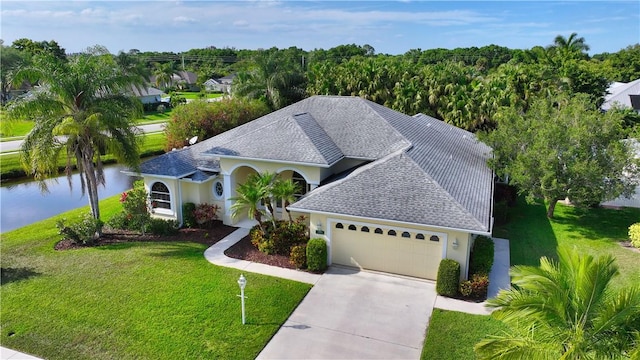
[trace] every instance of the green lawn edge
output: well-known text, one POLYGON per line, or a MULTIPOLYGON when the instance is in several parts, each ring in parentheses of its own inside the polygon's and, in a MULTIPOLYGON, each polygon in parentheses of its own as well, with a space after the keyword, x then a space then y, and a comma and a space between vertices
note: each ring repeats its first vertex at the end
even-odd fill
MULTIPOLYGON (((3 234, 0 243, 0 256, 3 278, 0 287, 0 345, 48 359, 152 359, 203 358, 254 359, 308 292, 310 285, 253 273, 243 273, 247 279, 247 325, 242 326, 237 281, 241 271, 210 264, 203 256, 206 245, 187 242, 154 243, 150 242, 126 243, 75 250, 55 251, 52 246, 60 239, 54 224, 58 218, 76 219, 89 209, 84 207, 3 234)), ((117 195, 101 201, 101 209, 105 220, 121 209, 117 195)))

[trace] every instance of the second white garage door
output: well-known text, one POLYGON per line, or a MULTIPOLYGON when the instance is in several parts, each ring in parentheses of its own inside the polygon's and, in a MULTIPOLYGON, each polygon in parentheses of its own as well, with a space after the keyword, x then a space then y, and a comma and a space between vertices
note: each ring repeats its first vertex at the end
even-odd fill
POLYGON ((437 271, 442 255, 442 245, 444 241, 443 237, 427 233, 422 233, 416 230, 408 230, 377 227, 373 224, 366 225, 345 223, 331 223, 331 249, 332 263, 356 267, 435 280, 437 276, 437 271))

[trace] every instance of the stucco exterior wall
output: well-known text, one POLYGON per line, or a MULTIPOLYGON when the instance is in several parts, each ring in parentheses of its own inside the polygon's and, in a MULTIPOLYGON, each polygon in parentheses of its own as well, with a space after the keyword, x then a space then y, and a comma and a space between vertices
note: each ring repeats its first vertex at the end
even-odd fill
POLYGON ((155 209, 152 214, 153 217, 171 220, 181 221, 181 205, 178 200, 180 196, 177 181, 176 179, 164 178, 148 176, 145 176, 143 180, 146 192, 150 194, 153 183, 160 182, 166 185, 169 190, 171 209, 155 209))

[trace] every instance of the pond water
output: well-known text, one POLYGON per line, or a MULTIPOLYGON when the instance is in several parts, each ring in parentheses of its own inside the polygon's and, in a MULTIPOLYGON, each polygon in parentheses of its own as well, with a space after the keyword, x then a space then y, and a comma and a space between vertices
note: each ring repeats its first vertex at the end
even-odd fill
MULTIPOLYGON (((1 185, 0 190, 0 233, 6 232, 48 218, 66 211, 88 205, 88 196, 81 194, 79 174, 74 173, 72 177, 72 190, 70 189, 66 176, 50 179, 46 181, 49 191, 48 193, 42 193, 37 182, 33 181, 14 182, 1 185)), ((111 165, 104 168, 106 186, 98 188, 100 199, 115 195, 131 188, 134 178, 120 172, 124 167, 118 165, 111 165)))

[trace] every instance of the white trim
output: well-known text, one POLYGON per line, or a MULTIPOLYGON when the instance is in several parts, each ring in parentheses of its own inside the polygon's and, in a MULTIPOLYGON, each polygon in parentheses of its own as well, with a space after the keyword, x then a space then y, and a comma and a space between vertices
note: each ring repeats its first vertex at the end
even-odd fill
POLYGON ((296 172, 302 176, 307 184, 309 184, 308 176, 305 173, 298 169, 290 167, 282 167, 276 170, 276 174, 279 174, 285 171, 289 171, 296 172))
POLYGON ((245 166, 250 168, 259 173, 261 172, 261 171, 252 165, 247 163, 239 163, 235 165, 228 171, 226 172, 221 172, 221 174, 226 175, 230 175, 236 170, 240 167, 245 166))
POLYGON ((222 179, 218 179, 216 178, 212 185, 212 193, 214 197, 214 199, 219 200, 224 200, 225 196, 224 185, 224 180, 222 179), (222 188, 222 194, 220 195, 217 194, 216 190, 217 184, 220 184, 222 188))
POLYGON ((430 227, 438 229, 456 231, 473 234, 481 235, 492 236, 490 232, 485 232, 474 230, 456 228, 426 224, 408 222, 388 219, 378 218, 374 218, 363 216, 351 215, 335 213, 331 212, 319 211, 305 209, 301 209, 290 206, 288 208, 289 211, 304 213, 325 215, 328 216, 338 216, 362 219, 373 222, 382 221, 401 224, 403 225, 425 227, 430 227))
MULTIPOLYGON (((156 183, 161 183, 167 188, 170 199, 169 201, 170 209, 162 208, 155 208, 152 206, 153 213, 157 213, 163 215, 177 216, 176 208, 175 203, 175 196, 171 193, 171 188, 168 184, 161 180, 153 180, 150 184, 149 190, 148 195, 149 193, 149 198, 151 202, 156 201, 152 198, 153 186, 156 183)), ((178 180, 176 183, 178 189, 180 185, 178 180)))
POLYGON ((150 177, 158 178, 175 180, 180 179, 184 177, 189 176, 195 173, 196 171, 191 172, 176 176, 161 175, 146 173, 140 173, 123 170, 121 170, 121 173, 131 176, 152 178, 150 177))
POLYGON ((238 156, 234 156, 215 154, 208 154, 204 153, 201 155, 213 156, 221 158, 230 159, 239 159, 251 161, 260 161, 265 162, 287 164, 296 165, 300 165, 314 167, 330 168, 336 163, 346 157, 343 156, 334 162, 330 164, 308 163, 280 160, 259 158, 255 158, 238 156))

